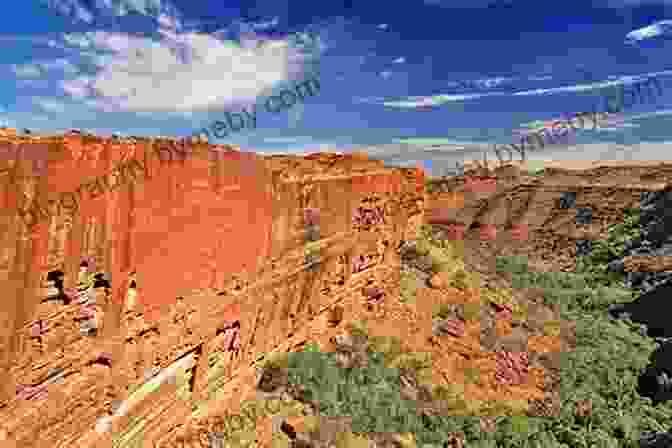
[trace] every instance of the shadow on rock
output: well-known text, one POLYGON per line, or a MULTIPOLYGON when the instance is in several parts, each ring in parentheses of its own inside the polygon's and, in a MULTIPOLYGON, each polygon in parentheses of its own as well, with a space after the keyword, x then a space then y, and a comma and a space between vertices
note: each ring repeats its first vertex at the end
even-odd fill
POLYGON ((638 299, 632 302, 614 305, 609 308, 610 315, 615 318, 624 317, 628 317, 634 322, 647 325, 647 334, 653 338, 672 338, 672 326, 669 321, 670 311, 672 307, 672 303, 670 299, 672 296, 672 281, 641 295, 638 299))
POLYGON ((672 342, 665 342, 651 354, 650 364, 638 380, 637 390, 640 395, 651 399, 654 405, 672 399, 672 342))

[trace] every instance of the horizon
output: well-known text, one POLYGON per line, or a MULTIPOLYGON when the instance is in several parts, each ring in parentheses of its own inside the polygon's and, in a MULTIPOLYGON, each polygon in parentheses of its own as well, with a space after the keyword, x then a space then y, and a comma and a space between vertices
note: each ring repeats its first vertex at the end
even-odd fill
MULTIPOLYGON (((255 125, 209 142, 215 144, 229 144, 264 154, 366 151, 393 164, 449 166, 482 146, 515 142, 517 133, 529 131, 580 111, 600 110, 614 88, 631 87, 649 76, 666 84, 672 69, 666 65, 667 30, 652 26, 672 15, 667 3, 619 0, 587 6, 575 0, 550 17, 545 6, 522 0, 500 9, 491 1, 418 1, 410 5, 328 5, 306 4, 289 10, 288 0, 251 8, 238 1, 225 6, 213 1, 136 2, 116 0, 95 6, 82 0, 35 0, 18 4, 6 15, 1 38, 7 45, 0 98, 1 124, 39 135, 74 129, 101 135, 181 138, 258 103, 255 125), (319 75, 319 92, 277 113, 268 113, 259 103, 311 74, 319 75), (426 152, 427 142, 439 149, 416 160, 418 153, 426 152), (447 156, 449 145, 466 146, 447 156)), ((672 128, 666 124, 672 109, 665 109, 670 89, 663 89, 659 97, 627 107, 598 129, 583 129, 571 136, 571 146, 584 145, 592 159, 634 160, 655 154, 624 154, 620 146, 672 142, 672 128), (593 144, 614 145, 599 152, 593 144)), ((550 145, 538 150, 540 158, 552 160, 574 157, 550 145)), ((654 158, 665 157, 662 149, 654 158)))

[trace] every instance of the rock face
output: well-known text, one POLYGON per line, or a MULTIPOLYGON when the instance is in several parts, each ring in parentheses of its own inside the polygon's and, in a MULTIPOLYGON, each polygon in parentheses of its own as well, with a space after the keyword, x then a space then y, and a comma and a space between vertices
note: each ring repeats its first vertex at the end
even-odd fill
POLYGON ((80 135, 46 138, 11 137, 4 143, 50 154, 43 173, 27 162, 0 161, 11 175, 1 178, 2 288, 8 300, 2 302, 2 328, 9 329, 1 338, 4 397, 0 397, 1 431, 19 446, 94 446, 111 438, 124 437, 125 443, 156 442, 174 425, 191 415, 192 405, 199 405, 235 375, 238 368, 250 365, 337 304, 345 295, 378 301, 399 293, 399 247, 403 240, 413 240, 422 221, 424 180, 418 170, 391 168, 362 156, 315 154, 306 157, 276 156, 264 158, 229 148, 164 140, 136 139, 128 142, 80 135), (121 175, 119 165, 137 159, 136 177, 121 175), (85 266, 91 274, 105 274, 91 280, 92 295, 79 275, 85 266), (101 178, 119 185, 111 192, 96 190, 101 178), (148 426, 134 435, 129 431, 142 419, 148 426), (71 302, 41 299, 47 295, 57 298, 65 294, 71 302), (38 290, 50 271, 48 290, 38 290), (156 390, 148 389, 148 380, 163 384, 156 390), (90 176, 89 186, 77 189, 90 176))
POLYGON ((672 277, 672 272, 660 272, 650 271, 644 266, 640 269, 630 257, 664 257, 672 255, 672 242, 670 238, 672 234, 672 217, 669 211, 672 206, 672 190, 668 189, 661 191, 643 193, 641 197, 640 210, 640 216, 641 234, 639 239, 629 242, 626 248, 624 264, 624 269, 631 271, 626 274, 627 285, 645 292, 652 291, 659 285, 667 283, 672 277))
MULTIPOLYGON (((650 204, 657 203, 658 210, 662 210, 662 201, 663 193, 659 193, 672 178, 672 165, 656 169, 635 166, 619 167, 600 167, 582 171, 576 170, 547 169, 544 177, 520 176, 508 176, 498 172, 494 182, 475 177, 459 176, 446 179, 432 179, 428 188, 426 216, 428 223, 450 225, 455 231, 454 239, 490 241, 503 247, 520 247, 523 253, 536 255, 544 260, 552 260, 554 265, 560 264, 564 270, 571 271, 575 266, 577 252, 589 249, 589 240, 604 239, 609 226, 622 222, 623 208, 637 208, 645 196, 650 204)), ((657 276, 663 278, 665 273, 657 276)))
MULTIPOLYGON (((672 326, 669 319, 672 293, 672 187, 668 186, 672 178, 672 166, 668 164, 654 167, 603 167, 580 171, 548 169, 542 178, 532 178, 525 176, 497 177, 495 189, 482 182, 466 181, 460 177, 434 182, 428 194, 427 218, 430 223, 461 226, 461 232, 452 239, 478 240, 494 245, 501 240, 506 247, 520 245, 520 253, 542 260, 551 259, 554 266, 561 264, 564 270, 574 270, 576 254, 590 252, 592 239, 605 239, 609 226, 623 222, 623 208, 640 208, 641 237, 626 242, 624 257, 610 260, 609 271, 626 273, 626 285, 642 293, 636 301, 612 306, 609 311, 614 318, 628 314, 633 321, 646 325, 649 336, 657 338, 672 338, 672 326), (515 238, 514 232, 507 233, 516 224, 528 225, 528 239, 515 238), (494 226, 497 232, 482 230, 494 226)), ((666 342, 652 357, 650 365, 639 380, 640 393, 658 402, 672 399, 672 350, 666 342)), ((501 363, 509 368, 515 363, 503 359, 501 363)), ((652 442, 641 446, 659 446, 652 442)), ((659 435, 662 440, 670 435, 659 435)))
POLYGON ((649 291, 643 294, 636 300, 632 302, 612 306, 609 311, 612 316, 616 318, 625 314, 629 315, 630 319, 635 322, 647 325, 647 333, 650 337, 659 338, 668 338, 672 337, 672 325, 671 327, 668 312, 672 311, 670 301, 672 297, 672 283, 666 283, 660 285, 649 291))
POLYGON ((646 325, 648 334, 652 337, 665 338, 672 337, 672 327, 666 317, 672 290, 672 272, 666 271, 669 259, 668 255, 672 252, 672 245, 668 240, 668 235, 672 235, 672 219, 668 211, 672 203, 672 190, 667 189, 657 192, 649 192, 641 194, 640 238, 626 243, 626 249, 623 258, 610 261, 609 268, 613 271, 626 273, 626 286, 643 292, 635 302, 613 305, 609 311, 614 318, 627 314, 634 321, 646 325))
MULTIPOLYGON (((610 271, 626 273, 626 286, 640 291, 641 295, 634 302, 612 305, 609 310, 610 315, 615 318, 626 316, 635 322, 646 325, 648 336, 662 340, 662 345, 652 354, 649 365, 638 380, 638 392, 643 396, 651 398, 655 404, 672 399, 672 345, 666 340, 672 336, 672 328, 668 317, 671 310, 670 300, 672 296, 672 274, 669 270, 672 245, 669 241, 669 237, 672 233, 672 220, 669 214, 669 208, 672 204, 672 190, 667 188, 661 191, 642 193, 640 208, 640 238, 626 243, 624 257, 610 261, 609 266, 610 271)), ((659 446, 660 440, 670 435, 659 435, 659 441, 654 443, 654 438, 640 446, 659 446)))

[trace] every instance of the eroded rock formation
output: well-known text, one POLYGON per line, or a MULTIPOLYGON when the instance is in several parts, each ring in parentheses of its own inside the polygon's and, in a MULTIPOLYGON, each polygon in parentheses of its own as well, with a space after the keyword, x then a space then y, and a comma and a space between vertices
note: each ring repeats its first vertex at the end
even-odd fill
POLYGON ((547 168, 543 177, 535 177, 512 171, 484 177, 466 175, 447 179, 433 179, 428 188, 426 217, 430 223, 443 225, 452 230, 454 239, 480 239, 507 248, 516 248, 521 253, 538 254, 542 260, 553 260, 554 264, 560 262, 565 270, 574 270, 577 250, 584 242, 605 238, 609 227, 622 221, 624 208, 640 208, 640 200, 647 195, 663 190, 672 177, 672 165, 662 165, 658 167, 600 167, 581 171, 547 168))
POLYGON ((275 156, 264 158, 227 147, 167 140, 135 139, 124 141, 75 134, 48 138, 6 137, 4 144, 25 152, 42 151, 46 158, 3 161, 2 198, 3 289, 11 300, 3 302, 2 370, 7 380, 1 403, 2 435, 19 446, 96 446, 122 434, 131 440, 138 421, 144 421, 144 441, 159 440, 171 426, 184 419, 242 368, 247 367, 289 339, 318 316, 329 313, 347 295, 370 301, 398 294, 399 260, 397 249, 403 240, 412 239, 422 222, 424 180, 417 170, 390 168, 363 155, 314 154, 307 157, 275 156))

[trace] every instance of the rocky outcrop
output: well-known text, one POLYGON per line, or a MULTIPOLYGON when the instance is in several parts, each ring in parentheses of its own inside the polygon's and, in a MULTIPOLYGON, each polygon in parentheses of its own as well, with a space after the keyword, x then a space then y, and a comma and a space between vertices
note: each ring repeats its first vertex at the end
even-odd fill
POLYGON ((669 215, 669 209, 672 204, 672 191, 666 189, 658 192, 650 192, 642 194, 640 208, 640 238, 626 242, 624 257, 622 260, 614 260, 610 265, 611 270, 617 272, 627 271, 626 280, 628 286, 644 292, 653 291, 657 286, 667 283, 672 277, 672 273, 668 272, 664 263, 672 253, 672 245, 669 240, 672 233, 672 220, 669 215))
POLYGON ((626 272, 659 272, 672 271, 672 256, 639 255, 631 256, 624 257, 622 261, 623 269, 626 272))
POLYGON ((669 236, 672 232, 672 221, 669 216, 669 208, 672 204, 672 197, 669 188, 661 191, 643 193, 641 197, 640 212, 640 238, 626 242, 623 257, 609 261, 609 269, 614 272, 622 272, 626 274, 626 285, 642 293, 634 302, 615 305, 610 308, 610 313, 614 318, 626 314, 634 321, 646 325, 649 336, 667 338, 672 337, 672 330, 667 319, 662 318, 666 313, 662 312, 672 291, 672 272, 668 271, 670 253, 672 246, 669 241, 669 236))
POLYGON ((8 385, 0 413, 6 440, 37 446, 93 446, 116 435, 130 443, 143 433, 146 442, 157 440, 236 375, 237 370, 254 363, 324 313, 337 322, 336 306, 345 296, 376 302, 399 293, 399 256, 397 250, 403 240, 413 240, 422 222, 424 181, 417 170, 389 168, 362 155, 313 154, 307 157, 277 156, 266 158, 225 148, 143 139, 125 142, 78 134, 44 140, 16 137, 10 144, 47 145, 49 176, 37 176, 36 167, 22 162, 7 164, 11 177, 2 184, 4 205, 4 289, 12 300, 4 302, 5 333, 2 346, 8 385), (83 192, 76 207, 58 209, 49 217, 41 204, 58 205, 66 192, 76 191, 75 178, 105 176, 125 155, 141 160, 136 184, 130 177, 115 190, 92 197, 83 192), (18 214, 35 209, 32 236, 18 214), (38 287, 46 275, 49 300, 43 302, 38 287), (159 380, 157 391, 148 385, 159 380), (146 430, 136 432, 140 421, 146 430))
POLYGON ((495 173, 486 178, 466 175, 447 179, 432 179, 428 188, 428 200, 426 216, 428 223, 450 226, 456 239, 489 241, 494 245, 515 248, 521 253, 533 255, 542 260, 553 260, 554 265, 560 263, 566 271, 574 270, 577 255, 590 250, 590 240, 605 239, 609 226, 622 222, 623 208, 639 208, 640 197, 662 190, 672 177, 672 166, 666 165, 659 168, 631 167, 603 167, 580 171, 563 170, 555 168, 548 168, 543 177, 495 173))

